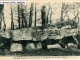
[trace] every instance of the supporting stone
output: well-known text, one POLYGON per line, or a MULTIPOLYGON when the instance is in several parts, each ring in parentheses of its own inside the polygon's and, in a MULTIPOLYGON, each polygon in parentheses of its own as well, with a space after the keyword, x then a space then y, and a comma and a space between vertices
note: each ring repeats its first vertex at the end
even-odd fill
POLYGON ((13 52, 22 52, 23 51, 22 46, 21 44, 17 43, 13 43, 11 46, 10 51, 13 52))

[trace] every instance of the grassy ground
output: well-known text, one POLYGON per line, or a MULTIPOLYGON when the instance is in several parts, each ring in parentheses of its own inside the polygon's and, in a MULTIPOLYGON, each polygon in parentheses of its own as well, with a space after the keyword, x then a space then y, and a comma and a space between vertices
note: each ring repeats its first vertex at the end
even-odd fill
POLYGON ((5 50, 4 55, 0 54, 0 56, 76 56, 80 56, 80 50, 73 49, 75 50, 71 49, 59 49, 55 48, 53 49, 49 49, 45 51, 46 50, 41 50, 43 49, 37 50, 27 51, 23 53, 20 52, 12 53, 8 51, 6 51, 5 50))

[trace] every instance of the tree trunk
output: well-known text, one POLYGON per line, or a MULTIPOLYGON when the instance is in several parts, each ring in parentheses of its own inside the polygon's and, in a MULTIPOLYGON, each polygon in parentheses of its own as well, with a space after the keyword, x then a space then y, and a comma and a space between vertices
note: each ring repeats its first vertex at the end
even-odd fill
POLYGON ((27 22, 25 18, 25 17, 24 13, 25 15, 24 10, 22 7, 23 7, 21 4, 21 11, 22 23, 22 27, 25 28, 27 27, 27 22))
POLYGON ((50 20, 50 25, 52 21, 51 22, 52 14, 52 10, 51 8, 50 20))
POLYGON ((18 3, 18 27, 20 30, 20 8, 18 3))
POLYGON ((42 23, 42 27, 46 26, 46 10, 45 12, 46 6, 43 6, 41 11, 41 15, 42 23))
POLYGON ((22 7, 22 3, 21 6, 21 16, 22 20, 21 18, 22 22, 22 28, 24 28, 24 21, 23 17, 24 15, 24 11, 22 7))
POLYGON ((47 17, 46 26, 48 24, 49 16, 50 8, 50 4, 49 2, 49 7, 47 15, 47 17))
POLYGON ((61 14, 61 20, 63 23, 64 18, 63 20, 63 9, 64 3, 62 3, 61 14))
POLYGON ((0 29, 1 31, 1 26, 2 24, 0 20, 0 22, 0 29))
POLYGON ((11 9, 11 30, 14 30, 14 24, 13 19, 13 15, 12 6, 11 9))
POLYGON ((0 30, 2 28, 1 25, 2 25, 2 21, 4 17, 3 18, 4 13, 3 15, 4 4, 0 4, 0 30))
POLYGON ((29 22, 29 27, 33 26, 32 25, 32 21, 33 13, 33 3, 31 3, 30 11, 29 22))
POLYGON ((0 13, 0 31, 2 27, 1 28, 2 24, 2 13, 0 13))
POLYGON ((6 30, 6 26, 4 17, 4 13, 3 12, 3 16, 4 28, 4 32, 6 30))
POLYGON ((36 12, 37 14, 36 9, 36 2, 35 5, 35 28, 36 26, 36 12))

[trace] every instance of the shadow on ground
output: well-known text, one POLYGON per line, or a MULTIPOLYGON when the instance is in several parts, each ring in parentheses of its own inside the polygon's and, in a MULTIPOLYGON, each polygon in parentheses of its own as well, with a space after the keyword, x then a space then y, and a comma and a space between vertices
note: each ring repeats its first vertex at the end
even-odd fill
POLYGON ((55 49, 50 49, 46 50, 46 51, 41 49, 37 50, 28 51, 22 52, 16 52, 12 53, 8 51, 5 50, 4 55, 0 54, 0 56, 80 56, 80 50, 74 49, 63 49, 53 48, 55 49))

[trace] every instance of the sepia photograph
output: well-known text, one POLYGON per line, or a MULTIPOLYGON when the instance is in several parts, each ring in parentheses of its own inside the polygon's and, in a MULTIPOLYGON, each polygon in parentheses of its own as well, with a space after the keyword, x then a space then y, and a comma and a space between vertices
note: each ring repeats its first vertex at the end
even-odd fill
POLYGON ((80 56, 80 29, 80 2, 56 2, 53 1, 49 2, 26 2, 26 4, 0 4, 0 56, 32 56, 80 56))

